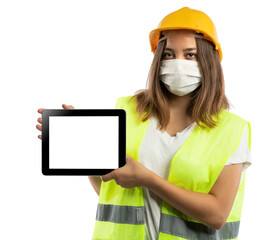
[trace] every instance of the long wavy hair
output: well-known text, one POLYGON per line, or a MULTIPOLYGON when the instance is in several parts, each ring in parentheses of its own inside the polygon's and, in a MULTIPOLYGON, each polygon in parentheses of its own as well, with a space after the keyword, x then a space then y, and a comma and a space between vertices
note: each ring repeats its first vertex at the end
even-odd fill
MULTIPOLYGON (((215 115, 218 121, 218 115, 222 109, 230 110, 230 105, 225 93, 224 78, 219 56, 219 55, 213 43, 200 37, 199 38, 195 38, 197 49, 197 59, 199 68, 201 75, 201 85, 191 93, 191 100, 187 109, 187 112, 197 124, 197 125, 203 129, 207 127, 213 128, 218 124, 211 116, 215 115)), ((165 129, 169 122, 170 117, 169 108, 168 97, 170 93, 166 88, 162 81, 159 80, 159 73, 160 65, 165 47, 166 47, 167 38, 161 33, 149 72, 147 81, 148 89, 137 90, 130 100, 131 101, 135 99, 137 104, 136 107, 136 111, 143 122, 149 119, 154 115, 159 119, 159 129, 161 130, 165 129)))

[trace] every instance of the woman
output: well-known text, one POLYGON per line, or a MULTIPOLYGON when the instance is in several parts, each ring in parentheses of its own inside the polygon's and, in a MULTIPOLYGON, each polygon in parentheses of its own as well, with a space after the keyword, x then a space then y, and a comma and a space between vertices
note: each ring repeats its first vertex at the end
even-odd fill
MULTIPOLYGON (((224 91, 224 82, 221 64, 222 54, 214 25, 210 18, 202 12, 188 8, 183 8, 166 16, 160 23, 158 27, 150 33, 150 43, 154 56, 148 79, 148 89, 140 91, 133 96, 122 97, 118 99, 115 107, 125 109, 127 117, 127 152, 126 165, 103 176, 101 181, 98 177, 89 177, 92 184, 99 197, 93 239, 132 239, 136 240, 145 239, 196 239, 200 240, 221 239, 237 239, 244 193, 245 171, 251 162, 250 153, 251 139, 249 122, 234 114, 227 111, 230 107, 224 91)), ((62 106, 67 109, 73 106, 62 106)), ((40 131, 42 126, 36 126, 40 131)))

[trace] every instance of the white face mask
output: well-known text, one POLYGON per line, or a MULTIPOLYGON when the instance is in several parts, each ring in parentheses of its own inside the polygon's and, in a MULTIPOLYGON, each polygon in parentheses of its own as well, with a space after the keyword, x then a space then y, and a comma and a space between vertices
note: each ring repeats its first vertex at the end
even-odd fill
POLYGON ((179 96, 183 96, 195 90, 201 83, 201 77, 198 65, 198 62, 190 60, 180 59, 172 59, 170 60, 165 60, 161 61, 160 67, 159 78, 165 85, 168 90, 174 94, 179 96))

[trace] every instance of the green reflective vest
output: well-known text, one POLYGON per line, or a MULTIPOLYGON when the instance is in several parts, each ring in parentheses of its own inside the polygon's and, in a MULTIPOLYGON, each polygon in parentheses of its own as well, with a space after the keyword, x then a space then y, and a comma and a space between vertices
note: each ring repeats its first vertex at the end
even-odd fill
MULTIPOLYGON (((176 153, 171 161, 168 181, 180 187, 197 192, 208 193, 217 179, 229 157, 233 154, 240 144, 240 140, 246 123, 249 129, 249 150, 251 145, 250 126, 249 122, 243 119, 235 114, 223 109, 220 114, 218 125, 213 129, 209 129, 204 130, 197 126, 185 142, 176 153)), ((144 240, 145 238, 143 190, 142 187, 128 188, 122 188, 113 180, 106 182, 102 182, 97 209, 93 240, 144 240)), ((209 227, 182 213, 164 201, 162 201, 161 215, 158 240, 178 240, 182 239, 197 240, 216 240, 237 239, 244 194, 245 178, 245 172, 243 172, 243 180, 240 185, 230 214, 223 228, 217 230, 209 227)), ((139 151, 149 120, 143 122, 138 119, 138 115, 135 110, 135 101, 127 103, 131 96, 119 98, 115 106, 126 111, 126 153, 138 161, 139 161, 139 151)))

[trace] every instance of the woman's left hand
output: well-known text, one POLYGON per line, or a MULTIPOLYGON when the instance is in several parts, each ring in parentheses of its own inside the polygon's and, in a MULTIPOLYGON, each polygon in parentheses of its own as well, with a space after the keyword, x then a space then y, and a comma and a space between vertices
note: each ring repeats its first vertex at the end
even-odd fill
POLYGON ((122 187, 126 188, 130 188, 142 186, 145 186, 146 181, 152 172, 139 162, 137 161, 133 158, 128 155, 126 155, 126 163, 123 167, 116 169, 113 171, 101 177, 104 182, 114 179, 116 183, 122 187))

